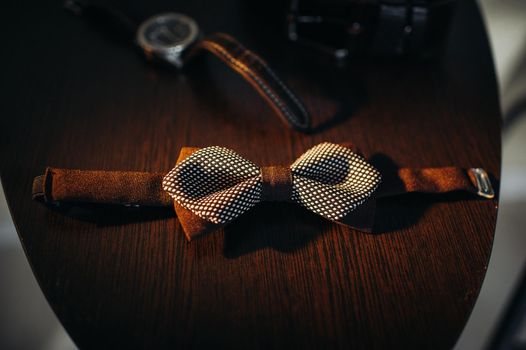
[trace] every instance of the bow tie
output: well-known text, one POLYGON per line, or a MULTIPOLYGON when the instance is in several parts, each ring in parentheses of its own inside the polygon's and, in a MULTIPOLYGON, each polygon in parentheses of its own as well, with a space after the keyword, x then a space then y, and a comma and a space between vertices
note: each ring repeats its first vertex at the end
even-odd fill
POLYGON ((188 240, 213 231, 231 222, 262 201, 282 201, 293 202, 327 219, 361 231, 372 232, 377 199, 415 192, 440 194, 455 191, 464 191, 485 198, 493 198, 494 194, 488 174, 481 168, 444 167, 438 168, 382 168, 382 183, 379 188, 381 174, 363 158, 354 148, 328 143, 322 143, 312 148, 299 157, 291 166, 269 166, 260 168, 231 150, 222 147, 192 148, 182 147, 177 165, 168 174, 160 173, 61 169, 48 167, 43 175, 37 176, 33 182, 33 198, 50 204, 65 203, 95 203, 116 204, 134 207, 149 206, 157 207, 174 206, 179 221, 188 240))
MULTIPOLYGON (((216 225, 226 225, 262 201, 288 201, 298 204, 319 215, 333 221, 340 221, 364 202, 374 193, 381 181, 381 174, 361 156, 345 147, 330 143, 322 143, 312 148, 299 157, 291 166, 277 166, 259 167, 231 150, 217 146, 200 149, 180 162, 162 180, 163 189, 168 192, 175 202, 201 219, 216 225)), ((195 231, 190 228, 184 231, 195 231)))

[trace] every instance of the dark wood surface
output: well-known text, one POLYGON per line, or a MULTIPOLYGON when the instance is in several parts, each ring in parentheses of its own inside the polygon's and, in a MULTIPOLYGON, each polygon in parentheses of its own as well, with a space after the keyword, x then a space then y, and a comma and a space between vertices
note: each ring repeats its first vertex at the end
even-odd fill
POLYGON ((41 288, 69 334, 80 348, 126 347, 229 348, 451 348, 464 327, 480 289, 492 247, 498 202, 457 194, 442 196, 409 195, 380 202, 375 234, 366 234, 341 227, 289 204, 261 205, 222 231, 188 244, 172 211, 69 208, 50 209, 31 200, 31 180, 48 165, 67 168, 154 171, 167 171, 173 166, 181 146, 225 145, 260 164, 287 164, 311 146, 323 141, 352 141, 376 161, 407 167, 442 166, 481 166, 500 178, 500 118, 494 71, 485 31, 476 4, 462 1, 445 49, 438 59, 424 62, 357 60, 346 68, 336 68, 285 42, 280 29, 283 5, 268 3, 207 2, 194 0, 168 4, 149 3, 148 11, 175 9, 196 17, 206 31, 228 31, 269 60, 306 103, 318 128, 310 136, 287 130, 245 82, 208 55, 181 73, 158 70, 129 48, 105 36, 84 21, 65 13, 59 1, 5 3, 2 27, 1 131, 0 164, 2 183, 21 240, 41 288))

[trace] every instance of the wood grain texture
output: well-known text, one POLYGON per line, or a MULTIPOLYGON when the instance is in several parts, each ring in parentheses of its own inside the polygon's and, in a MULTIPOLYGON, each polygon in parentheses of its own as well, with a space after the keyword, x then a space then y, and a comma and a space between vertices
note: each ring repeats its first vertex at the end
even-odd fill
POLYGON ((500 179, 500 119, 495 76, 485 33, 475 2, 462 1, 444 52, 438 59, 426 62, 357 60, 344 69, 330 66, 284 40, 279 22, 284 4, 193 0, 174 3, 151 2, 148 12, 173 9, 193 15, 206 31, 226 31, 266 58, 305 101, 318 127, 310 136, 287 130, 245 82, 208 55, 183 72, 169 72, 152 67, 127 47, 112 41, 84 22, 63 12, 60 1, 6 3, 4 20, 0 25, 5 34, 2 51, 0 168, 3 186, 19 235, 39 284, 67 331, 81 348, 211 348, 417 348, 444 349, 453 347, 474 305, 489 261, 498 203, 456 194, 444 196, 414 195, 384 200, 379 204, 376 234, 364 234, 331 223, 292 204, 262 204, 222 231, 188 244, 174 214, 169 211, 133 211, 116 208, 47 208, 31 200, 31 180, 48 166, 108 170, 167 171, 174 165, 180 146, 226 145, 261 165, 288 164, 309 147, 323 141, 352 141, 375 161, 406 167, 455 166, 481 166, 500 179))

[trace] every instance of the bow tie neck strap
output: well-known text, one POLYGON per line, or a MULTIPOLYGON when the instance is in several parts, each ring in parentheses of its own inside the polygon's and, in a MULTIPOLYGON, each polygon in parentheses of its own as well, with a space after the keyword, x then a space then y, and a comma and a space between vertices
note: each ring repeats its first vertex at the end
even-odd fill
POLYGON ((50 204, 67 203, 95 203, 116 204, 130 206, 147 206, 158 207, 171 206, 173 201, 169 194, 162 187, 162 179, 165 173, 157 173, 122 171, 101 171, 64 169, 48 167, 43 175, 38 176, 33 180, 32 193, 33 199, 43 201, 50 204))
POLYGON ((490 178, 484 169, 480 168, 440 167, 438 168, 423 168, 419 169, 407 168, 402 168, 391 171, 383 171, 383 182, 377 194, 377 197, 387 197, 401 195, 407 193, 445 193, 458 191, 462 191, 472 193, 484 198, 493 198, 495 194, 491 184, 490 178))
MULTIPOLYGON (((70 202, 115 204, 137 206, 169 206, 173 205, 173 200, 167 192, 162 189, 162 180, 165 174, 159 173, 116 171, 100 171, 65 169, 48 167, 43 175, 36 176, 33 182, 32 195, 35 200, 41 200, 47 203, 70 202)), ((488 198, 494 196, 488 174, 479 168, 466 169, 457 167, 444 167, 440 168, 425 168, 421 169, 401 168, 393 172, 381 171, 383 175, 383 180, 376 197, 390 197, 412 192, 429 193, 444 193, 456 191, 465 191, 488 198)), ((276 193, 265 195, 266 200, 276 200, 278 194, 284 198, 289 198, 286 190, 289 181, 283 181, 283 177, 288 175, 288 171, 284 171, 279 167, 269 167, 261 173, 266 172, 262 193, 276 193)), ((196 148, 184 148, 182 152, 182 159, 196 151, 196 148)))

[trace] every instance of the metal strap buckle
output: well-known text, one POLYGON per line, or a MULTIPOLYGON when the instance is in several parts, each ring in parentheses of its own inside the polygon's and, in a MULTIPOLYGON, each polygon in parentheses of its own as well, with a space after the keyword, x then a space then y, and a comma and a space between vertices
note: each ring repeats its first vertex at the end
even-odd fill
POLYGON ((495 194, 489 177, 487 173, 484 169, 480 168, 471 168, 470 170, 474 176, 476 180, 478 190, 477 194, 482 197, 487 198, 494 198, 495 194))

